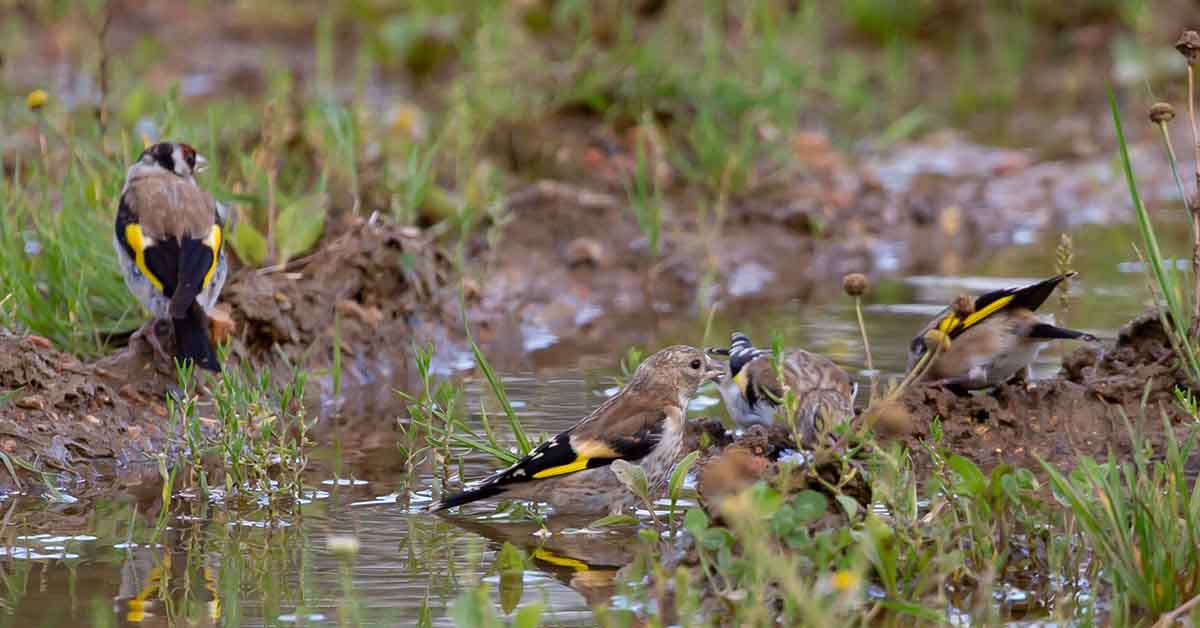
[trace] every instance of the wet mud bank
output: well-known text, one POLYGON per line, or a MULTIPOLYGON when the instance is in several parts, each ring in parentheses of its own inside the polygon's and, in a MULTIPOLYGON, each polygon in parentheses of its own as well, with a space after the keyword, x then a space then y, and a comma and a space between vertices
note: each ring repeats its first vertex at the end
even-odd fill
MULTIPOLYGON (((311 373, 309 390, 322 414, 333 414, 359 399, 331 400, 333 355, 340 351, 342 387, 376 391, 374 404, 389 403, 394 382, 412 381, 413 346, 433 345, 441 373, 471 368, 461 312, 467 312, 472 333, 498 367, 526 364, 531 354, 559 363, 603 356, 610 364, 616 348, 644 342, 658 323, 691 316, 716 304, 734 313, 767 303, 834 298, 845 272, 953 271, 962 258, 1021 230, 1056 224, 1080 194, 1106 198, 1118 182, 1059 177, 1053 163, 1040 163, 1026 152, 975 147, 945 137, 922 149, 927 170, 900 167, 914 147, 896 149, 896 160, 855 163, 815 133, 796 148, 796 168, 760 179, 750 190, 715 200, 672 184, 671 170, 665 166, 659 246, 656 251, 634 212, 624 182, 636 149, 633 139, 611 138, 608 152, 555 150, 559 174, 577 181, 542 180, 519 186, 508 195, 504 213, 463 241, 464 267, 452 263, 453 242, 435 228, 401 227, 385 217, 344 217, 331 227, 316 252, 278 267, 235 270, 221 298, 229 364, 282 375, 297 367, 311 373), (1036 179, 1055 201, 1030 212, 986 211, 1007 205, 1004 189, 1027 189, 1036 179), (968 171, 947 162, 960 153, 971 157, 968 171)), ((0 372, 0 451, 35 468, 87 478, 110 475, 170 447, 165 395, 176 386, 176 374, 153 361, 149 348, 138 341, 94 363, 81 363, 36 337, 4 336, 0 372)), ((1145 374, 1155 369, 1158 398, 1170 398, 1171 360, 1147 350, 1132 351, 1123 335, 1115 350, 1095 356, 1085 352, 1072 356, 1060 378, 961 399, 934 388, 919 389, 903 399, 914 418, 911 438, 926 438, 931 417, 941 416, 948 446, 974 451, 983 462, 1099 452, 1123 431, 1113 408, 1135 412, 1145 374)), ((389 435, 394 412, 378 431, 389 435)), ((317 428, 336 419, 323 415, 317 428)))
MULTIPOLYGON (((988 392, 959 396, 939 386, 922 385, 905 392, 900 401, 903 407, 899 438, 907 441, 918 465, 930 463, 922 442, 966 456, 987 470, 1004 463, 1037 471, 1039 459, 1069 470, 1079 457, 1130 459, 1134 430, 1159 451, 1171 429, 1181 443, 1194 433, 1184 423, 1194 421, 1177 400, 1175 390, 1191 391, 1190 382, 1179 367, 1168 337, 1156 312, 1146 312, 1122 327, 1114 344, 1081 348, 1065 357, 1061 371, 1053 378, 1029 382, 1012 382, 988 392), (934 420, 940 427, 940 441, 935 440, 934 420)), ((1200 470, 1200 460, 1192 460, 1189 466, 1200 470)))

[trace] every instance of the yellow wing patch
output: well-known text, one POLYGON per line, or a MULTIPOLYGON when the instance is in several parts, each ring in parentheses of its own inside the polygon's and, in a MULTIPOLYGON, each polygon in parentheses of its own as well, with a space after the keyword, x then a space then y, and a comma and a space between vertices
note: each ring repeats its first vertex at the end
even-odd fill
POLYGON ((968 316, 963 322, 963 327, 968 328, 1008 305, 1013 299, 1015 295, 1008 295, 990 303, 982 309, 975 312, 968 316))
POLYGON ((533 474, 533 479, 540 479, 577 472, 577 471, 586 470, 589 458, 580 456, 570 463, 548 468, 533 474))
POLYGON ((589 460, 596 458, 617 458, 621 456, 612 447, 602 441, 580 439, 577 443, 574 438, 570 441, 571 448, 576 454, 575 459, 569 463, 547 468, 532 474, 532 479, 541 479, 586 470, 589 460))
POLYGON ((558 555, 542 548, 534 549, 533 558, 555 565, 570 568, 576 571, 589 571, 589 566, 585 563, 576 559, 558 555))
POLYGON ((957 315, 950 313, 940 322, 937 329, 947 335, 951 334, 960 328, 967 329, 1007 306, 1013 299, 1015 295, 1008 295, 992 302, 983 308, 969 315, 964 319, 960 319, 957 315))
POLYGON ((210 267, 206 273, 201 286, 205 289, 209 284, 217 269, 222 241, 222 231, 219 225, 214 224, 211 229, 209 234, 202 242, 212 250, 212 261, 210 267))
POLYGON ((748 369, 742 368, 733 380, 739 390, 744 396, 746 393, 748 382, 748 369))
POLYGON ((145 261, 145 250, 152 242, 147 242, 139 224, 132 223, 125 226, 125 239, 133 250, 135 254, 135 265, 157 290, 161 292, 164 290, 161 280, 154 275, 149 269, 145 261))

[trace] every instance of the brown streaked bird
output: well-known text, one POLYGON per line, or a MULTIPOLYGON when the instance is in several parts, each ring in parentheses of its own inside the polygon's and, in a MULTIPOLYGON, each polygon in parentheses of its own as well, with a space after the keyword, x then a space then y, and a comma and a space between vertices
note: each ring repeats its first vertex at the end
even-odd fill
MULTIPOLYGON (((785 355, 783 362, 783 375, 788 388, 797 396, 796 425, 807 444, 817 432, 845 422, 853 417, 853 402, 857 387, 849 375, 826 357, 803 350, 796 349, 785 355)), ((770 426, 776 419, 775 415, 784 394, 771 353, 754 347, 749 338, 741 332, 733 332, 729 349, 712 348, 707 351, 715 355, 728 355, 727 376, 719 387, 728 413, 741 428, 757 424, 770 426)))
POLYGON ((214 371, 220 371, 219 360, 207 335, 208 312, 215 304, 227 276, 227 264, 223 250, 224 208, 195 183, 194 174, 204 170, 206 160, 185 143, 163 142, 148 147, 128 170, 119 203, 114 230, 114 244, 125 281, 129 289, 151 313, 151 320, 137 332, 149 342, 159 356, 169 360, 157 336, 156 322, 169 319, 173 327, 177 359, 214 371))
POLYGON ((1004 384, 1019 372, 1028 368, 1046 342, 1059 339, 1073 339, 1095 342, 1098 338, 1088 333, 1058 327, 1044 320, 1035 313, 1059 284, 1078 273, 1068 272, 1025 287, 999 290, 984 294, 966 303, 971 307, 947 308, 927 324, 910 344, 908 369, 911 373, 927 350, 927 336, 935 335, 942 339, 943 344, 923 376, 926 381, 938 381, 959 392, 1004 384))
POLYGON ((687 403, 702 383, 720 378, 723 368, 694 347, 678 345, 663 349, 650 356, 638 367, 630 381, 614 396, 572 427, 540 445, 513 465, 488 477, 467 490, 432 503, 427 510, 437 511, 493 497, 500 497, 547 502, 559 513, 617 513, 636 503, 637 498, 621 484, 609 466, 616 460, 624 460, 640 466, 645 471, 652 496, 662 490, 673 466, 685 454, 683 442, 687 403))

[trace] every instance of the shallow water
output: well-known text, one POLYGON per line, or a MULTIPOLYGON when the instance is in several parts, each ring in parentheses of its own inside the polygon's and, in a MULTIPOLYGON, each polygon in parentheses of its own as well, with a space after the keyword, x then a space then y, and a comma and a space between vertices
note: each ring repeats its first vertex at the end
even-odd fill
MULTIPOLYGON (((419 512, 428 497, 429 477, 404 478, 394 423, 404 404, 375 390, 364 394, 386 400, 372 417, 341 417, 340 447, 326 448, 315 457, 307 502, 295 516, 280 520, 260 509, 236 512, 177 497, 160 536, 154 532, 161 500, 155 495, 120 494, 63 504, 11 494, 0 505, 4 514, 0 626, 51 626, 151 624, 234 625, 322 625, 358 622, 377 625, 416 625, 425 608, 433 625, 452 625, 447 609, 462 589, 482 578, 491 583, 492 600, 524 603, 543 602, 550 625, 592 625, 592 606, 612 601, 614 574, 633 556, 629 537, 617 532, 559 534, 547 541, 533 535, 536 524, 490 519, 487 505, 467 508, 467 522, 459 523, 419 512), (520 581, 520 591, 494 574, 493 561, 504 540, 531 548, 542 546, 520 581), (357 554, 342 557, 329 548, 329 538, 356 538, 357 554), (408 501, 395 499, 412 487, 408 501)), ((865 308, 877 370, 896 376, 904 367, 906 345, 919 325, 961 291, 980 292, 1034 280, 1052 273, 1055 239, 998 251, 966 277, 923 275, 876 282, 865 308)), ((1141 310, 1149 294, 1129 243, 1131 227, 1087 227, 1075 232, 1076 267, 1083 272, 1059 321, 1112 339, 1119 324, 1141 310)), ((533 356, 535 367, 502 372, 508 393, 531 435, 539 438, 569 426, 614 391, 619 346, 605 365, 581 364, 552 346, 533 356)), ((818 306, 788 303, 715 318, 708 344, 719 344, 735 326, 766 346, 777 331, 789 344, 825 353, 863 379, 865 367, 852 304, 845 298, 818 306)), ((648 348, 679 342, 702 344, 704 318, 684 317, 646 330, 648 348)), ((481 455, 467 456, 464 467, 467 478, 479 478, 497 465, 481 455)), ((714 391, 706 390, 693 402, 693 415, 721 413, 714 391)), ((1035 377, 1054 372, 1062 347, 1044 351, 1035 368, 1035 377)), ((468 400, 477 408, 482 384, 474 379, 466 383, 468 400)), ((1057 295, 1043 310, 1058 312, 1057 295)))

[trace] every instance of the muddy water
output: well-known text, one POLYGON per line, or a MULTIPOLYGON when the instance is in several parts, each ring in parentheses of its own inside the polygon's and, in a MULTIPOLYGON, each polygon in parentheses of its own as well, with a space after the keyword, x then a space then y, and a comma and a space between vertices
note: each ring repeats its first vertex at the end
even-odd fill
MULTIPOLYGON (((490 583, 494 603, 519 598, 522 603, 543 602, 552 625, 591 625, 593 604, 637 607, 636 596, 614 594, 613 575, 633 556, 628 539, 613 531, 599 535, 567 532, 547 541, 520 579, 520 589, 495 575, 492 562, 503 541, 536 548, 535 525, 490 518, 487 507, 468 508, 469 522, 456 522, 419 512, 428 497, 429 477, 404 478, 395 445, 394 417, 402 413, 398 400, 376 405, 375 417, 343 417, 344 424, 377 426, 370 436, 346 428, 344 445, 320 451, 307 500, 297 516, 277 520, 262 510, 232 511, 179 498, 156 534, 160 500, 154 495, 113 495, 60 504, 11 494, 0 505, 4 524, 0 557, 0 625, 172 625, 186 620, 193 625, 322 625, 357 622, 380 625, 413 625, 426 612, 433 625, 452 625, 448 607, 464 587, 482 578, 490 583), (351 537, 359 543, 355 555, 341 555, 330 549, 330 537, 351 537), (396 500, 412 486, 408 500, 396 500)), ((950 278, 933 274, 876 281, 866 308, 876 367, 886 375, 902 371, 907 342, 921 322, 961 291, 982 292, 1051 274, 1057 235, 1042 242, 997 251, 965 277, 950 278)), ((1075 231, 1076 267, 1083 273, 1058 321, 1111 338, 1116 326, 1141 310, 1147 297, 1144 279, 1129 245, 1130 228, 1086 228, 1075 231)), ((551 434, 571 424, 612 392, 618 346, 607 364, 582 364, 552 347, 532 356, 537 369, 515 368, 503 374, 508 392, 532 435, 551 434)), ((736 326, 766 344, 777 330, 789 343, 826 353, 863 378, 865 366, 852 307, 846 299, 817 306, 784 303, 716 316, 709 342, 718 343, 736 326)), ((648 346, 702 341, 703 317, 683 317, 645 330, 648 346)), ((692 403, 695 415, 722 412, 711 389, 692 403)), ((491 461, 474 455, 466 459, 466 475, 478 478, 495 466, 491 461)), ((1061 353, 1044 351, 1034 373, 1052 373, 1061 353)), ((479 382, 467 382, 468 398, 478 403, 479 382)), ((1059 311, 1057 297, 1045 309, 1059 311)), ((365 397, 388 399, 371 390, 365 397)), ((68 502, 73 487, 63 487, 68 502)), ((580 522, 554 522, 570 527, 580 522)))

